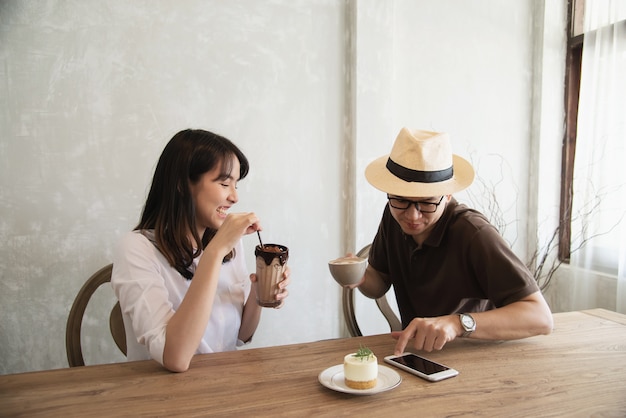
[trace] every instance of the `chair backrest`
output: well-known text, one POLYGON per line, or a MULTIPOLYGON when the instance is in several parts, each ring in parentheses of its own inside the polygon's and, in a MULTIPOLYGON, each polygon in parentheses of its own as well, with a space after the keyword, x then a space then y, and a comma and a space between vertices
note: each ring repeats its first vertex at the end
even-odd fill
MULTIPOLYGON (((81 332, 83 316, 90 298, 101 285, 110 282, 112 271, 112 264, 109 264, 95 273, 87 280, 78 293, 71 308, 68 318, 66 328, 66 349, 68 361, 70 367, 81 366, 85 365, 82 352, 81 341, 81 332)), ((119 301, 113 308, 109 317, 109 327, 113 338, 116 344, 122 353, 126 356, 126 336, 119 301)))
MULTIPOLYGON (((354 337, 363 335, 358 325, 356 318, 354 304, 354 290, 343 288, 342 303, 344 316, 350 335, 354 337)), ((390 306, 385 295, 375 300, 378 307, 390 326, 391 331, 399 331, 403 329, 400 321, 395 313, 390 306)), ((357 253, 357 256, 364 258, 368 257, 371 244, 368 244, 357 253)))

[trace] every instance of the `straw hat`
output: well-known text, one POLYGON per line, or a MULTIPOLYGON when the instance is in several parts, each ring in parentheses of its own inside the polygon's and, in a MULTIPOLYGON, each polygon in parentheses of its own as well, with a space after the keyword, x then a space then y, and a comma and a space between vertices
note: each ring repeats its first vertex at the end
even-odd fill
POLYGON ((379 158, 370 163, 365 170, 365 175, 368 182, 376 188, 389 194, 405 197, 431 197, 452 194, 468 187, 474 179, 474 169, 468 161, 452 153, 449 137, 446 133, 442 133, 419 130, 411 131, 403 127, 396 139, 390 154, 379 158))

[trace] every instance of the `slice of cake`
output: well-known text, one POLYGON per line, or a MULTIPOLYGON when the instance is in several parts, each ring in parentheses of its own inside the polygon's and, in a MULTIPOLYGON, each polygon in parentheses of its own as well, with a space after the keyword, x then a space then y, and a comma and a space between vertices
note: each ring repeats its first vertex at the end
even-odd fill
POLYGON ((378 373, 378 367, 377 358, 369 348, 361 347, 356 353, 352 353, 345 356, 343 367, 345 384, 352 389, 369 389, 376 386, 378 373))

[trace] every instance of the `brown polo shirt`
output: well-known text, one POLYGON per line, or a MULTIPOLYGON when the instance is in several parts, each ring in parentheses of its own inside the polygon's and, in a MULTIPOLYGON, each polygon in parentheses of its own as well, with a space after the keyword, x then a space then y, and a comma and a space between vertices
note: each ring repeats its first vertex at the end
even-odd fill
POLYGON ((393 285, 404 328, 414 317, 432 317, 461 312, 473 312, 484 311, 509 304, 537 291, 538 287, 532 275, 521 260, 516 256, 494 226, 479 212, 459 203, 453 197, 447 205, 443 214, 420 250, 411 236, 406 235, 392 216, 388 205, 386 205, 378 231, 373 241, 368 261, 374 269, 389 276, 389 286, 393 285))

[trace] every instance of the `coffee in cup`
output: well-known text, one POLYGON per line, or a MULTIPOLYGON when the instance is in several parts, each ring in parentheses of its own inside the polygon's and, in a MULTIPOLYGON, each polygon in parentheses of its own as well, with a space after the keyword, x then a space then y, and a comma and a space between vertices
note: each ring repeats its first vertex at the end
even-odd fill
POLYGON ((342 257, 328 262, 330 272, 334 279, 342 286, 349 286, 358 284, 362 279, 367 266, 367 259, 354 256, 350 257, 342 257))

